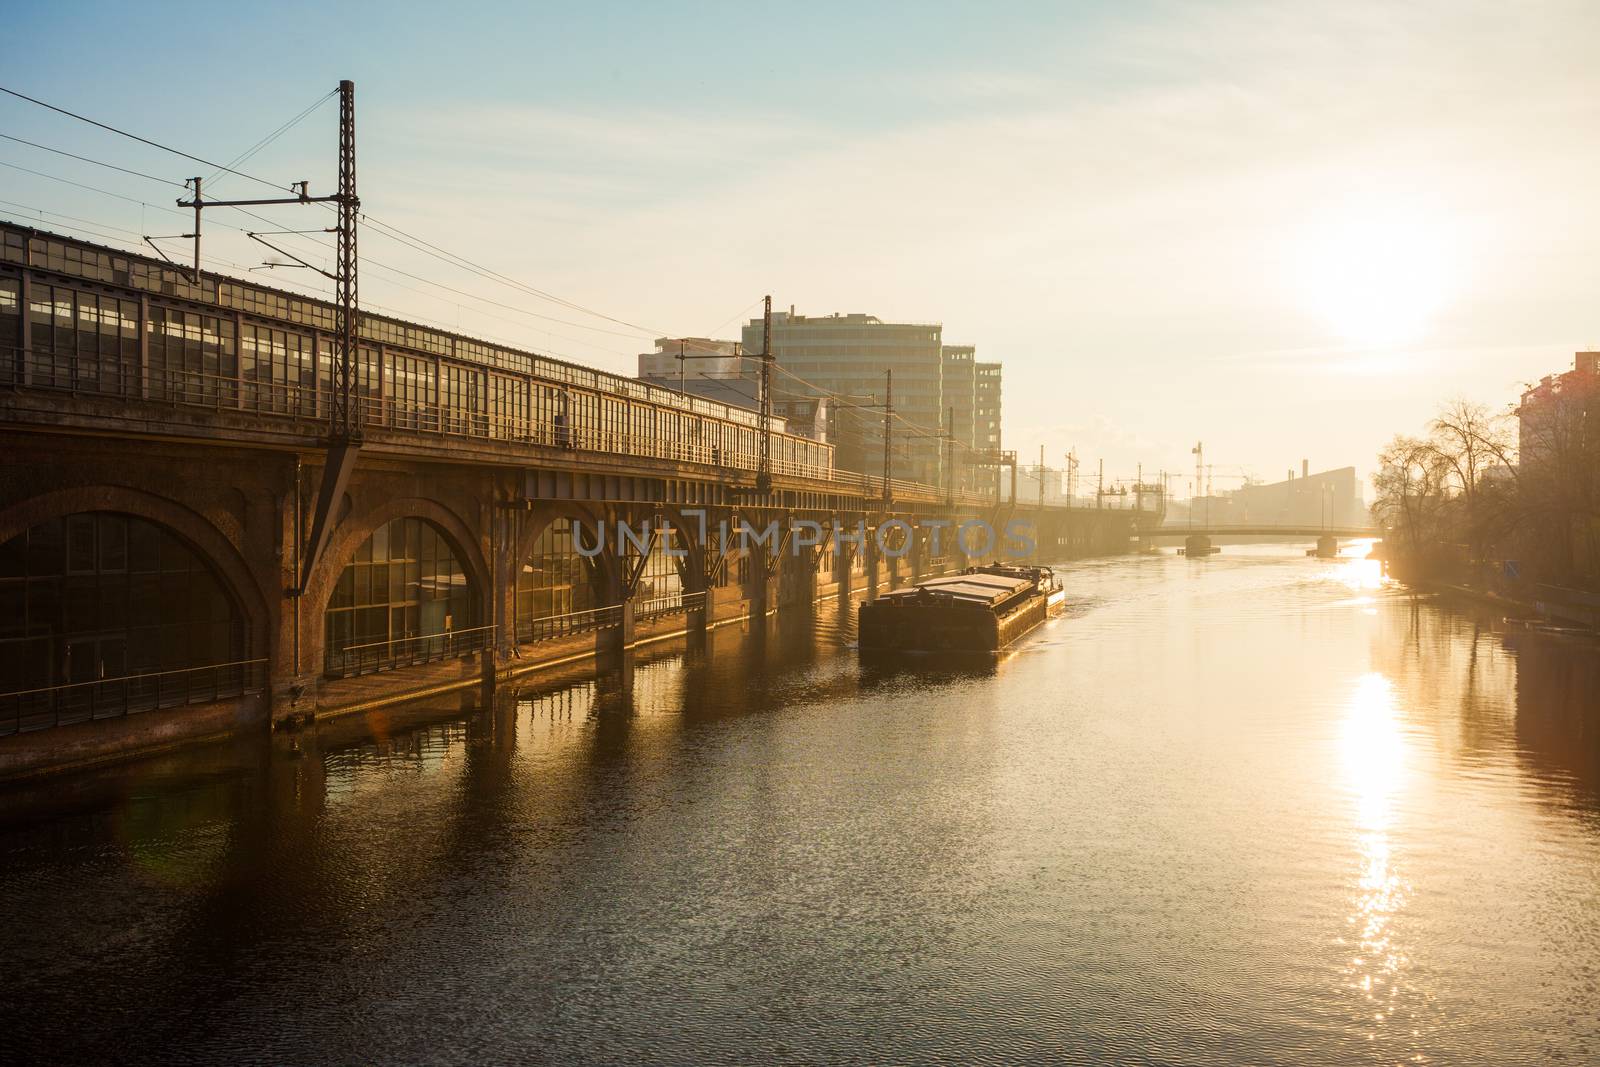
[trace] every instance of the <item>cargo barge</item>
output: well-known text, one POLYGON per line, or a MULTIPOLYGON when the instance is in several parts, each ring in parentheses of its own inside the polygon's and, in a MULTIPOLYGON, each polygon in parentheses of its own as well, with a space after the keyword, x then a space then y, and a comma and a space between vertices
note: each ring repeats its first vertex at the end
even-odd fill
POLYGON ((1051 608, 1065 597, 1050 568, 991 565, 928 580, 906 589, 891 592, 860 606, 858 618, 859 650, 866 652, 938 652, 997 653, 1047 620, 1051 608))

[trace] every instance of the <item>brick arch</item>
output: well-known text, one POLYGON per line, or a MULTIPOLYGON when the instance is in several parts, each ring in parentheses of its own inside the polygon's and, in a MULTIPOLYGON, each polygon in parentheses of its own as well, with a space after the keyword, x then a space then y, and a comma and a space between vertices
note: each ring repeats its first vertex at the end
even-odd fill
POLYGON ((596 522, 607 524, 606 549, 597 556, 586 557, 584 561, 597 594, 603 593, 603 586, 616 578, 613 540, 615 517, 582 502, 564 500, 541 502, 529 512, 519 531, 511 564, 511 581, 514 587, 517 575, 539 537, 557 520, 564 519, 584 527, 583 536, 593 539, 596 522))
POLYGON ((355 509, 333 532, 323 556, 307 584, 303 600, 304 620, 310 627, 314 646, 320 650, 323 639, 323 620, 334 586, 359 547, 379 528, 397 519, 416 518, 430 522, 447 538, 487 613, 492 600, 489 571, 481 549, 481 539, 458 513, 437 501, 419 497, 385 498, 366 509, 355 509))
POLYGON ((121 486, 84 486, 47 492, 0 509, 0 544, 50 520, 83 513, 102 512, 125 514, 160 525, 180 538, 204 560, 229 592, 243 617, 250 656, 268 655, 272 617, 268 600, 237 545, 208 518, 185 505, 153 493, 121 486))
POLYGON ((549 501, 542 502, 529 511, 520 529, 515 547, 514 560, 519 566, 531 551, 534 544, 547 528, 556 521, 564 518, 570 521, 584 524, 591 533, 597 521, 607 521, 601 513, 581 502, 575 501, 549 501))

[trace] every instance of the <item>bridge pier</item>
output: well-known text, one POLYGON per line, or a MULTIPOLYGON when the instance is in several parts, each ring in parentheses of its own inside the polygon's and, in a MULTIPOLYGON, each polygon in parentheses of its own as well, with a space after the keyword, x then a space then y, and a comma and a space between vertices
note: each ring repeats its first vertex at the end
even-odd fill
POLYGON ((1324 534, 1318 538, 1315 553, 1317 558, 1336 558, 1338 554, 1338 542, 1335 536, 1324 534))

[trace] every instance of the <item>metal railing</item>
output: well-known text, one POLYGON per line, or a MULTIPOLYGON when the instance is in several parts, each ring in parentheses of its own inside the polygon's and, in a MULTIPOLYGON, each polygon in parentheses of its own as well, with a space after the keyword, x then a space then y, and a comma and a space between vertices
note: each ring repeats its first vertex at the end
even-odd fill
MULTIPOLYGON (((139 369, 135 360, 125 355, 86 355, 39 345, 30 349, 0 346, 0 384, 90 396, 114 396, 223 412, 231 411, 299 419, 326 419, 330 413, 328 383, 307 380, 275 381, 242 374, 226 375, 162 366, 139 369)), ((758 453, 753 442, 748 449, 725 448, 694 435, 688 438, 663 432, 636 433, 598 421, 545 414, 514 415, 461 408, 438 402, 417 402, 361 394, 355 403, 365 425, 430 436, 463 437, 575 450, 685 461, 752 471, 758 467, 758 453)), ((834 473, 830 462, 807 462, 779 454, 771 457, 774 473, 827 480, 834 473)), ((784 435, 784 443, 803 440, 784 435)))
POLYGON ((454 659, 483 651, 491 646, 496 626, 489 625, 467 629, 446 631, 437 634, 409 636, 382 641, 328 649, 325 659, 325 673, 331 677, 347 677, 454 659))
POLYGON ((266 658, 248 660, 71 683, 0 694, 0 736, 187 705, 208 703, 265 691, 266 658))
POLYGON ((622 625, 622 608, 619 604, 602 607, 531 619, 518 619, 516 626, 516 640, 520 644, 537 642, 622 625))
MULTIPOLYGON (((141 373, 134 360, 122 355, 82 355, 70 350, 0 346, 0 385, 90 396, 113 396, 223 413, 235 412, 294 420, 325 420, 329 414, 327 383, 264 380, 240 374, 224 375, 171 367, 149 367, 141 373)), ((460 409, 437 402, 416 402, 362 395, 356 401, 365 425, 435 437, 461 437, 559 449, 695 463, 749 472, 760 466, 757 449, 726 448, 699 438, 657 432, 638 434, 582 419, 574 421, 542 414, 514 415, 460 409)), ((883 478, 781 455, 782 445, 770 459, 774 474, 831 482, 834 490, 850 490, 871 497, 882 496, 883 478)), ((953 501, 964 505, 991 506, 998 503, 994 495, 958 491, 950 495, 940 487, 903 479, 890 479, 890 493, 899 502, 953 501)), ((801 439, 785 436, 784 443, 801 439)))
POLYGON ((707 594, 703 592, 680 592, 654 597, 636 602, 634 609, 634 616, 636 620, 652 619, 697 610, 705 606, 707 594))

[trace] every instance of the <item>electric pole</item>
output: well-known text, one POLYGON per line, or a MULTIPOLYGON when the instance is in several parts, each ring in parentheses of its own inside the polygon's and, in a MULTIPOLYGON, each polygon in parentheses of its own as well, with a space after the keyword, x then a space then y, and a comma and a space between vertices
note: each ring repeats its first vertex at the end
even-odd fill
POLYGON ((892 504, 891 481, 892 472, 891 453, 892 434, 891 430, 892 410, 892 369, 885 369, 886 378, 883 433, 883 446, 884 450, 883 465, 882 506, 886 512, 892 504))
POLYGON ((772 416, 771 371, 773 358, 771 348, 771 294, 764 298, 763 333, 763 347, 761 356, 759 385, 760 433, 758 469, 756 483, 757 492, 764 494, 769 493, 772 487, 771 462, 771 430, 772 416))
POLYGON ((954 464, 953 407, 948 407, 947 411, 946 430, 946 481, 947 485, 946 500, 947 505, 953 505, 954 489, 954 464))
POLYGON ((355 364, 358 358, 357 218, 360 206, 356 191, 354 89, 353 80, 341 80, 340 85, 340 154, 339 187, 337 198, 338 220, 336 301, 338 306, 337 324, 339 337, 334 372, 333 416, 330 438, 333 443, 359 445, 362 434, 360 414, 355 409, 355 364))
POLYGON ((1103 508, 1104 488, 1104 462, 1102 457, 1099 461, 1099 468, 1097 488, 1097 509, 1103 508))
POLYGON ((202 201, 200 178, 193 179, 194 193, 192 201, 178 201, 179 207, 193 207, 196 216, 194 242, 196 280, 200 277, 200 237, 202 208, 324 203, 333 203, 337 209, 335 272, 329 272, 267 241, 261 233, 246 233, 249 237, 335 282, 335 354, 329 402, 329 428, 326 459, 308 547, 293 595, 301 595, 332 533, 332 514, 336 504, 342 500, 361 444, 362 422, 355 395, 359 308, 356 230, 360 204, 356 191, 354 81, 341 80, 337 89, 340 97, 338 191, 332 196, 310 197, 306 181, 291 183, 294 197, 223 201, 202 201))
POLYGON ((194 257, 193 280, 198 285, 201 279, 201 193, 202 177, 196 176, 191 179, 193 189, 194 211, 193 253, 194 257))

